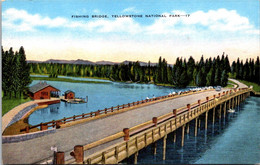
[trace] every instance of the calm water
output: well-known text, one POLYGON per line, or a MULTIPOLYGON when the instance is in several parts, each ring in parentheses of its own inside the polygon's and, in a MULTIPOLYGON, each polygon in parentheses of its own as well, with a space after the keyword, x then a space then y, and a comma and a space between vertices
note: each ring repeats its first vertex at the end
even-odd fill
MULTIPOLYGON (((259 132, 260 124, 260 97, 250 97, 238 108, 236 108, 236 112, 228 115, 225 120, 217 120, 213 126, 211 120, 209 120, 208 131, 204 131, 204 123, 202 120, 201 127, 198 131, 198 136, 194 138, 194 122, 191 123, 190 128, 190 134, 185 136, 185 143, 183 149, 181 146, 181 129, 177 129, 177 142, 173 143, 173 135, 169 134, 167 139, 166 158, 165 162, 162 159, 162 148, 163 144, 161 139, 157 146, 157 155, 153 157, 151 146, 139 151, 138 160, 138 164, 206 164, 210 163, 221 164, 253 164, 260 163, 260 130, 259 132)), ((133 155, 129 159, 124 161, 123 163, 133 163, 133 155)))
MULTIPOLYGON (((173 135, 169 134, 167 139, 166 158, 165 162, 162 159, 162 140, 158 140, 157 151, 157 155, 153 157, 151 145, 139 152, 138 159, 138 164, 203 164, 207 163, 226 164, 253 164, 260 163, 260 120, 260 97, 250 97, 245 102, 235 109, 235 113, 228 114, 225 121, 223 118, 219 121, 217 116, 214 126, 212 123, 212 118, 210 113, 209 118, 208 131, 204 131, 204 121, 201 122, 201 127, 198 131, 198 136, 194 138, 194 122, 190 122, 190 134, 186 134, 184 147, 181 147, 181 129, 177 129, 177 142, 173 144, 173 135)), ((46 108, 35 111, 29 118, 29 124, 37 124, 39 123, 71 116, 96 110, 144 99, 148 97, 167 95, 170 92, 182 90, 187 90, 185 89, 176 89, 165 87, 156 86, 152 84, 132 84, 112 82, 108 84, 89 84, 48 81, 46 82, 60 89, 62 94, 69 89, 75 91, 77 97, 83 97, 88 96, 90 101, 86 104, 66 104, 63 102, 51 105, 46 108)), ((126 160, 121 163, 133 163, 133 155, 127 160, 126 160)), ((38 81, 33 81, 31 85, 40 82, 38 81)), ((74 79, 89 80, 82 78, 76 78, 74 79)))
MULTIPOLYGON (((75 83, 65 82, 51 81, 47 81, 47 83, 59 89, 63 95, 66 90, 71 90, 75 92, 76 97, 80 97, 84 98, 88 95, 88 103, 84 104, 70 104, 62 102, 58 104, 49 105, 48 108, 40 109, 31 114, 29 118, 29 124, 33 125, 38 124, 42 122, 47 122, 53 120, 61 119, 65 117, 70 117, 74 115, 78 115, 84 113, 95 111, 114 106, 125 104, 132 102, 141 100, 146 99, 146 97, 152 98, 154 94, 155 97, 160 96, 166 95, 173 91, 177 92, 181 90, 185 90, 190 88, 180 89, 175 89, 168 87, 164 87, 158 86, 151 84, 134 84, 113 82, 106 80, 98 80, 102 81, 110 82, 106 84, 84 83, 75 83)), ((68 78, 80 80, 96 81, 96 79, 81 78, 71 77, 65 77, 68 78)), ((39 82, 38 80, 34 80, 31 85, 33 85, 39 82)))

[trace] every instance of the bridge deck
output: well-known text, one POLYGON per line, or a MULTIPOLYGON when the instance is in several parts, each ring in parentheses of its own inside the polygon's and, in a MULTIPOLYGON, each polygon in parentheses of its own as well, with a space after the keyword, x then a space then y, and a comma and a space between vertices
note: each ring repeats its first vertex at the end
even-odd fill
MULTIPOLYGON (((157 117, 163 115, 167 113, 172 112, 172 109, 176 109, 188 105, 186 104, 197 102, 197 100, 206 98, 206 96, 211 96, 218 93, 228 90, 229 89, 225 89, 221 91, 207 91, 191 95, 181 97, 145 106, 137 107, 135 109, 103 118, 61 129, 58 129, 56 133, 51 134, 47 135, 37 138, 17 143, 6 143, 2 145, 3 155, 3 160, 4 164, 24 163, 23 164, 39 162, 53 156, 53 151, 51 151, 51 146, 57 146, 59 151, 64 151, 66 156, 70 157, 69 153, 75 145, 83 145, 91 143, 104 138, 110 135, 120 132, 124 128, 129 128, 145 122, 152 120, 152 117, 157 117)), ((117 140, 97 147, 89 150, 88 153, 89 154, 120 141, 121 139, 117 140)))

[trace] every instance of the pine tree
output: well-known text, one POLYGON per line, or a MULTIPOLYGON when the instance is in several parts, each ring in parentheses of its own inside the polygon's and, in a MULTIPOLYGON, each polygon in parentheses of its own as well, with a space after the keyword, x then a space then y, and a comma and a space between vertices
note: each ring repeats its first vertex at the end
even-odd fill
POLYGON ((216 70, 215 77, 215 82, 214 80, 215 85, 221 85, 221 71, 218 67, 216 70))
POLYGON ((228 55, 226 55, 224 62, 224 70, 228 71, 226 72, 231 72, 231 69, 228 57, 228 55))
POLYGON ((231 69, 231 73, 235 78, 236 76, 236 62, 234 60, 232 63, 231 69))
POLYGON ((228 74, 226 70, 225 69, 222 73, 221 78, 221 86, 223 86, 223 87, 227 86, 228 78, 228 74))
POLYGON ((257 59, 254 66, 255 69, 253 70, 255 70, 254 77, 256 83, 260 84, 260 63, 259 56, 257 56, 257 59))
POLYGON ((190 57, 187 64, 187 74, 189 79, 192 80, 193 80, 193 74, 195 67, 195 61, 191 55, 190 57))
POLYGON ((201 71, 200 69, 198 74, 197 77, 196 84, 199 86, 205 86, 206 84, 205 68, 205 67, 206 66, 202 67, 201 71))
POLYGON ((23 95, 21 94, 27 90, 27 86, 31 83, 30 72, 30 68, 26 61, 26 56, 24 48, 21 46, 19 50, 19 65, 20 67, 18 73, 19 71, 19 78, 21 82, 21 88, 19 92, 20 92, 20 96, 23 95))
POLYGON ((188 74, 187 76, 187 72, 188 71, 184 70, 183 71, 181 74, 180 78, 179 87, 186 87, 189 83, 188 74))
POLYGON ((214 84, 215 72, 214 68, 211 68, 207 75, 206 80, 206 86, 214 86, 215 82, 214 84))
POLYGON ((161 81, 162 79, 162 83, 168 83, 167 74, 167 60, 166 62, 165 58, 163 58, 162 67, 161 65, 161 70, 162 74, 161 74, 162 76, 161 81))
POLYGON ((162 81, 162 61, 160 56, 159 59, 157 70, 157 75, 159 76, 155 77, 158 79, 156 81, 159 83, 163 82, 162 81))
POLYGON ((20 70, 22 70, 20 63, 20 57, 17 51, 16 50, 14 57, 13 55, 12 64, 12 69, 11 67, 12 73, 12 90, 14 93, 14 97, 17 98, 17 93, 20 92, 23 87, 22 86, 22 81, 20 79, 20 70))
POLYGON ((250 70, 248 60, 247 58, 246 61, 246 62, 244 66, 243 79, 249 81, 251 80, 249 80, 249 76, 250 72, 249 74, 250 70))
POLYGON ((236 79, 240 79, 241 78, 240 73, 240 61, 238 57, 236 64, 235 72, 236 74, 236 79))
POLYGON ((8 77, 10 76, 9 71, 9 69, 8 65, 9 67, 8 63, 9 57, 7 50, 5 53, 2 46, 2 89, 4 93, 4 96, 7 96, 8 94, 9 89, 9 85, 8 83, 10 78, 8 77))

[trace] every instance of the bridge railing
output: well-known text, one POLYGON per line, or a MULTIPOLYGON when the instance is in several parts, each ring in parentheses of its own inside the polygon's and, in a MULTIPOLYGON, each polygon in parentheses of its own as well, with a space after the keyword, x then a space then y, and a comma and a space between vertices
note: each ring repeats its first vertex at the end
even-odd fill
POLYGON ((188 95, 190 94, 197 93, 205 91, 206 90, 195 91, 197 90, 189 90, 191 91, 180 92, 180 95, 176 94, 167 95, 153 98, 143 100, 130 103, 116 106, 108 108, 106 108, 102 110, 98 110, 94 112, 84 113, 79 115, 75 115, 70 117, 64 117, 63 119, 55 120, 38 124, 36 125, 28 126, 20 130, 20 132, 30 133, 29 132, 30 130, 34 128, 38 128, 40 130, 46 130, 49 128, 56 128, 56 129, 60 128, 62 124, 64 124, 75 121, 90 118, 95 117, 97 116, 106 114, 116 112, 123 109, 132 107, 137 106, 143 104, 149 103, 160 100, 170 98, 175 98, 188 95))
MULTIPOLYGON (((139 150, 150 144, 155 141, 163 137, 168 131, 172 132, 174 128, 175 130, 179 127, 184 123, 189 121, 193 119, 206 111, 206 110, 211 109, 217 105, 222 103, 227 100, 231 98, 239 95, 246 92, 249 89, 235 89, 222 93, 217 94, 219 95, 214 95, 210 97, 206 97, 206 99, 200 100, 196 103, 191 104, 187 104, 187 107, 182 107, 177 109, 172 112, 159 117, 155 121, 154 118, 150 121, 141 124, 133 127, 129 129, 129 141, 124 141, 109 147, 99 152, 93 154, 89 156, 85 159, 90 164, 95 163, 93 164, 100 163, 117 163, 127 157, 139 150), (127 155, 123 156, 119 153, 124 151, 128 149, 127 155), (113 152, 117 154, 117 158, 113 157, 116 154, 110 154, 108 153, 113 152), (162 128, 163 124, 165 129, 164 133, 162 133, 162 128), (153 137, 159 132, 158 138, 153 137), (130 147, 137 148, 131 151, 130 147), (140 143, 141 140, 144 143, 140 143)), ((108 137, 92 143, 83 146, 83 151, 85 151, 111 141, 124 137, 125 135, 124 131, 115 134, 108 137)), ((75 162, 79 163, 76 157, 73 157, 76 159, 72 159, 67 163, 75 162)))

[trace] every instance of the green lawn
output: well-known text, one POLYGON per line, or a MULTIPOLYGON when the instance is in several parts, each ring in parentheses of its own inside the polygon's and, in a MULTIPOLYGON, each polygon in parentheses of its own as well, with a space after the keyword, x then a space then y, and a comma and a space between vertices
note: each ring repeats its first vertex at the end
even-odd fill
POLYGON ((238 88, 238 84, 230 80, 228 80, 228 84, 227 84, 226 88, 233 88, 235 84, 236 85, 237 85, 238 88))
POLYGON ((239 80, 240 82, 246 84, 249 88, 252 84, 254 91, 259 92, 260 92, 260 85, 256 84, 257 83, 250 82, 243 80, 239 80))
POLYGON ((2 100, 2 116, 15 107, 23 103, 27 102, 31 100, 30 98, 25 99, 21 98, 16 98, 16 99, 14 98, 10 99, 3 97, 2 100))
POLYGON ((231 88, 235 87, 231 84, 226 84, 228 85, 224 87, 226 88, 231 88))
POLYGON ((110 82, 95 81, 89 81, 79 80, 75 80, 67 78, 56 78, 42 77, 31 77, 32 80, 39 80, 54 81, 61 81, 65 82, 80 83, 100 83, 105 84, 103 83, 108 83, 110 82))

